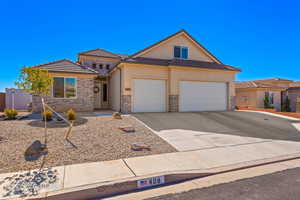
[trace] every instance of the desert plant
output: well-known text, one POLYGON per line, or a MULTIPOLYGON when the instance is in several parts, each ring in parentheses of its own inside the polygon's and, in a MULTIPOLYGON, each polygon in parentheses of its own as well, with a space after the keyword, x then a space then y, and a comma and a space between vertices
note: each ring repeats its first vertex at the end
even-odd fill
POLYGON ((53 114, 51 110, 45 110, 43 113, 43 120, 50 121, 52 120, 52 114, 53 114))
POLYGON ((9 119, 16 119, 16 117, 18 114, 18 112, 14 109, 6 109, 4 110, 5 116, 9 119))
POLYGON ((69 121, 74 121, 76 118, 76 113, 73 109, 69 109, 67 112, 67 116, 69 121))
POLYGON ((268 92, 265 93, 264 102, 264 108, 267 109, 271 107, 270 103, 269 94, 268 92))

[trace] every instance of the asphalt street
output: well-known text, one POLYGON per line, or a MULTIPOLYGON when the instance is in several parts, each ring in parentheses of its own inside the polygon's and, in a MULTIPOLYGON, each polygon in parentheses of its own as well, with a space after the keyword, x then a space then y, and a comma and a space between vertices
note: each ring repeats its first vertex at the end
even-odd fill
POLYGON ((146 200, 300 200, 300 168, 295 168, 275 173, 256 177, 247 179, 239 180, 234 182, 222 184, 206 188, 191 190, 191 191, 175 194, 170 194, 148 199, 146 200))

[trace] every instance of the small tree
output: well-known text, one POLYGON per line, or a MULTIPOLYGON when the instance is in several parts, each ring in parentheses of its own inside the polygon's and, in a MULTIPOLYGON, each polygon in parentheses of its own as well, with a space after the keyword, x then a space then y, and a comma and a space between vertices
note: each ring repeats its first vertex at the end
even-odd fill
MULTIPOLYGON (((20 76, 19 75, 19 80, 15 83, 19 88, 24 90, 34 95, 36 95, 40 96, 43 104, 43 112, 45 112, 45 108, 43 96, 41 95, 45 95, 50 92, 50 88, 52 84, 52 79, 49 74, 47 69, 25 67, 23 68, 22 68, 20 76)), ((45 122, 45 145, 47 142, 47 136, 46 119, 45 122)))
POLYGON ((24 67, 23 69, 22 67, 21 73, 19 77, 19 79, 15 84, 20 88, 25 90, 26 91, 35 95, 39 95, 39 96, 47 94, 50 92, 50 88, 52 84, 52 79, 49 74, 47 69, 35 68, 24 67))
POLYGON ((270 108, 271 107, 270 103, 269 94, 268 92, 265 93, 264 102, 264 108, 270 108))
POLYGON ((289 97, 287 96, 286 96, 284 101, 282 105, 282 111, 285 112, 291 112, 290 103, 289 97))

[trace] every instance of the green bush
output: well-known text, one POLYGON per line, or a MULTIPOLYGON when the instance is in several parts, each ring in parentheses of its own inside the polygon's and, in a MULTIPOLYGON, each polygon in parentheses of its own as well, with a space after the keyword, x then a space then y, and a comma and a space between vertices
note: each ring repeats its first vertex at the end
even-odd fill
POLYGON ((16 119, 16 117, 18 114, 18 112, 14 109, 5 109, 4 114, 5 112, 5 116, 9 119, 16 119))
POLYGON ((52 114, 53 114, 51 110, 45 110, 43 113, 43 120, 50 121, 52 120, 52 114))
POLYGON ((72 109, 71 109, 67 111, 67 116, 69 121, 74 121, 76 118, 76 112, 72 109))

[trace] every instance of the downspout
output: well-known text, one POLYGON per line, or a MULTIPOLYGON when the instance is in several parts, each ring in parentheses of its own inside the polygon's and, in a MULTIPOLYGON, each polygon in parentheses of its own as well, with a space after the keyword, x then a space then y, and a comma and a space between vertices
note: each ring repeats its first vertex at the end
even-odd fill
POLYGON ((122 77, 121 68, 119 67, 116 68, 119 70, 120 76, 120 92, 119 90, 120 94, 120 99, 119 104, 120 102, 119 109, 120 114, 121 112, 122 98, 122 77))

